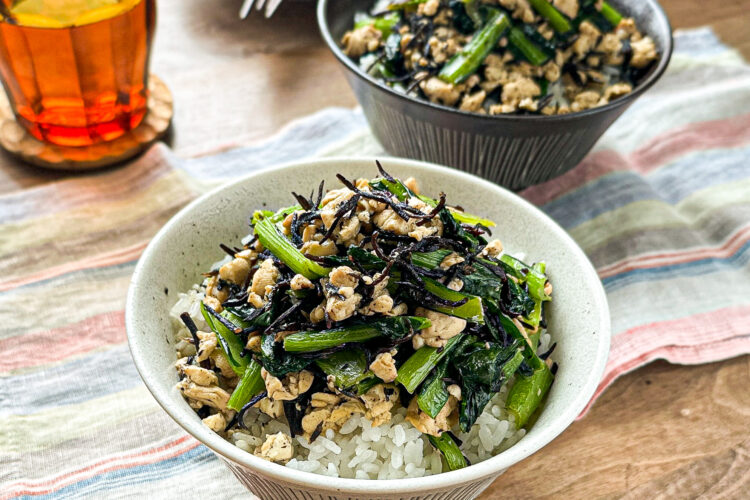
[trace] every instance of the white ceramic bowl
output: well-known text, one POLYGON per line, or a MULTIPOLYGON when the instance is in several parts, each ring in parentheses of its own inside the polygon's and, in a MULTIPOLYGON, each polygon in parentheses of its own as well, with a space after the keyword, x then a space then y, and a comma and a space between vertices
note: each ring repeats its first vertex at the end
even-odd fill
POLYGON ((292 203, 291 191, 307 193, 324 178, 328 188, 338 187, 336 172, 351 178, 376 176, 374 158, 312 160, 263 170, 220 187, 192 202, 175 216, 159 231, 143 254, 135 270, 127 298, 126 325, 131 352, 140 375, 157 401, 177 423, 221 457, 243 484, 262 499, 455 499, 474 498, 505 470, 548 444, 575 419, 592 395, 603 373, 610 344, 610 317, 604 291, 592 265, 571 238, 559 226, 539 210, 507 190, 463 172, 420 162, 389 158, 382 161, 387 171, 398 177, 416 176, 423 192, 435 195, 444 190, 449 201, 498 222, 492 232, 513 252, 524 252, 528 261, 546 260, 554 291, 548 318, 549 328, 558 344, 554 357, 560 368, 539 418, 522 440, 497 456, 463 469, 417 479, 369 480, 334 478, 290 469, 263 460, 241 450, 208 429, 174 388, 179 377, 173 367, 175 353, 168 310, 177 301, 177 294, 201 279, 199 274, 223 256, 217 245, 222 242, 232 245, 248 232, 247 216, 259 207, 278 208, 292 203))

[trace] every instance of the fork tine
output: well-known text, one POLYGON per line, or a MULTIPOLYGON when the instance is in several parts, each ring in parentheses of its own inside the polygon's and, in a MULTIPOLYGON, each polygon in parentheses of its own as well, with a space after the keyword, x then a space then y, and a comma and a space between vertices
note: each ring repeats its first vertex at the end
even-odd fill
POLYGON ((258 0, 256 5, 256 9, 257 11, 261 11, 262 10, 265 3, 265 0, 258 0))
POLYGON ((265 13, 266 18, 270 18, 271 17, 282 2, 282 0, 268 0, 268 2, 266 6, 265 13))
POLYGON ((244 20, 248 15, 255 1, 256 0, 244 0, 239 13, 239 17, 244 20))

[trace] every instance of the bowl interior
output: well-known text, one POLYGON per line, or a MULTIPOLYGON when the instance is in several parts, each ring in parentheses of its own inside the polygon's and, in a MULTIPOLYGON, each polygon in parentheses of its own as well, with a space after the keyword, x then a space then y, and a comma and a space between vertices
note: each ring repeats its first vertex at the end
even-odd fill
POLYGON ((344 54, 340 47, 340 41, 347 30, 352 28, 354 13, 371 10, 374 0, 319 0, 318 9, 318 20, 322 35, 337 58, 352 72, 393 95, 423 104, 428 107, 446 110, 463 115, 469 115, 483 121, 501 120, 530 121, 541 120, 547 122, 557 120, 567 121, 577 116, 583 116, 621 105, 624 100, 629 100, 647 89, 661 76, 670 60, 673 46, 671 25, 663 10, 656 0, 611 0, 610 4, 626 17, 633 17, 640 31, 653 39, 661 58, 639 83, 631 94, 602 106, 564 115, 543 116, 535 115, 482 115, 460 111, 455 108, 433 103, 397 92, 360 69, 357 64, 344 54))
POLYGON ((173 364, 175 356, 168 310, 177 301, 177 294, 201 279, 200 274, 223 255, 218 243, 235 244, 248 232, 247 216, 260 207, 275 209, 293 203, 290 191, 307 193, 324 178, 328 188, 340 187, 334 174, 341 173, 349 178, 374 177, 377 173, 373 159, 325 159, 280 167, 253 174, 203 196, 177 214, 157 235, 144 253, 136 269, 128 298, 126 320, 130 345, 137 368, 156 399, 180 425, 219 454, 269 476, 300 484, 348 491, 415 491, 464 483, 497 473, 539 449, 566 428, 583 408, 600 380, 609 348, 609 313, 600 281, 586 257, 565 232, 537 209, 510 192, 466 173, 413 161, 390 159, 383 161, 384 167, 394 175, 401 177, 415 176, 419 180, 422 192, 435 195, 444 190, 449 201, 498 222, 493 232, 510 252, 522 252, 529 261, 545 260, 555 290, 547 321, 558 345, 554 357, 561 367, 540 417, 524 439, 501 455, 463 470, 421 479, 377 481, 337 479, 296 471, 261 460, 231 445, 203 426, 199 418, 173 387, 178 380, 173 364))

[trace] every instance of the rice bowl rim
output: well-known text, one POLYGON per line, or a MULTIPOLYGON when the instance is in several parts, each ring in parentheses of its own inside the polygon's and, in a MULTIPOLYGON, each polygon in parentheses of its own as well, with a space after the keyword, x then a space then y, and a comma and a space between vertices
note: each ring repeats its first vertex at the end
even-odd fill
MULTIPOLYGON (((195 199, 173 216, 157 233, 142 254, 132 276, 126 300, 125 322, 129 347, 137 370, 149 391, 166 413, 186 431, 221 457, 275 479, 303 487, 311 487, 329 491, 371 494, 415 493, 454 488, 496 475, 539 450, 564 431, 584 409, 602 378, 609 352, 611 331, 609 310, 604 289, 593 266, 575 241, 555 222, 535 206, 508 190, 471 174, 426 162, 389 157, 336 157, 289 162, 264 168, 217 187, 195 199), (421 477, 396 479, 359 479, 335 477, 292 469, 257 457, 241 449, 212 431, 195 417, 195 413, 173 403, 170 388, 160 386, 157 370, 148 365, 145 354, 146 349, 139 337, 135 316, 145 270, 157 254, 159 243, 209 200, 221 196, 224 191, 245 184, 251 185, 253 180, 272 173, 277 177, 283 171, 299 169, 315 169, 320 166, 342 166, 362 165, 363 170, 374 165, 376 159, 387 161, 387 168, 397 169, 403 167, 441 175, 447 183, 459 182, 490 191, 504 201, 528 212, 554 237, 549 239, 563 243, 583 267, 585 275, 580 278, 594 290, 590 303, 600 312, 596 338, 598 343, 594 359, 590 360, 588 375, 578 394, 568 398, 571 402, 563 411, 552 417, 545 427, 533 426, 534 434, 528 434, 508 449, 488 459, 459 470, 421 477)), ((277 183, 279 190, 287 190, 281 183, 277 183)))

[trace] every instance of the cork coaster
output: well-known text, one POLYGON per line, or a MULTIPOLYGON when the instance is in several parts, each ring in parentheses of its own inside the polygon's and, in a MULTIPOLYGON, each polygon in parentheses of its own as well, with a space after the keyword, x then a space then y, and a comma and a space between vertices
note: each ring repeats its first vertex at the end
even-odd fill
POLYGON ((135 128, 117 139, 89 146, 74 147, 57 145, 43 142, 32 136, 17 122, 6 95, 0 91, 0 145, 10 153, 33 165, 47 168, 69 170, 84 170, 105 167, 134 157, 167 132, 173 115, 173 101, 171 93, 162 80, 153 74, 149 75, 149 96, 147 102, 148 110, 141 123, 135 128))

